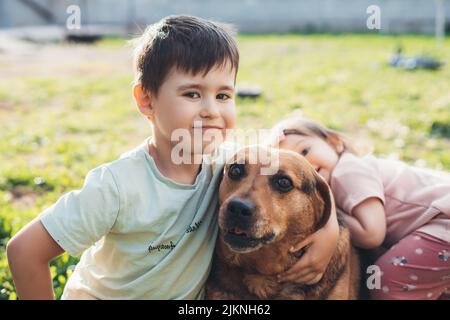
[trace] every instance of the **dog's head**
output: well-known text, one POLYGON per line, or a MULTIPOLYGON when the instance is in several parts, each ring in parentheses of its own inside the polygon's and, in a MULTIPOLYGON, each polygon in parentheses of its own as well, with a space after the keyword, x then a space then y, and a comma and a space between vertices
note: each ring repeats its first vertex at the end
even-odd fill
POLYGON ((323 226, 327 222, 331 212, 331 201, 329 188, 327 184, 304 158, 296 153, 288 150, 268 149, 263 152, 278 153, 271 155, 277 157, 279 161, 276 173, 269 175, 261 175, 260 169, 265 166, 259 163, 253 164, 251 159, 255 159, 254 153, 259 152, 261 147, 247 147, 240 152, 225 166, 223 179, 220 186, 219 197, 220 201, 219 226, 223 240, 232 251, 242 253, 252 252, 266 245, 272 244, 283 239, 296 243, 323 226))

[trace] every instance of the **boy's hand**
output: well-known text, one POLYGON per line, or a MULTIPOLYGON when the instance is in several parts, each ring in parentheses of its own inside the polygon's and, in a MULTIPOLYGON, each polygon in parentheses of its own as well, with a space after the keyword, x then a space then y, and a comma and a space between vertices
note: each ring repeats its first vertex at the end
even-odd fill
POLYGON ((292 282, 310 285, 314 284, 320 281, 335 251, 339 235, 339 227, 336 220, 336 216, 334 213, 324 228, 319 230, 291 248, 289 252, 295 252, 301 250, 302 248, 306 250, 306 252, 295 265, 285 272, 279 275, 278 276, 278 282, 292 282))

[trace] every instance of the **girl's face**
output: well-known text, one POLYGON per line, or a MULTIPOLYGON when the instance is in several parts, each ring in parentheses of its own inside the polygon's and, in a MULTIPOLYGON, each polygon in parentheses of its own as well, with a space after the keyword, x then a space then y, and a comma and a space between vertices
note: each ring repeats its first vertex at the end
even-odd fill
POLYGON ((308 136, 296 134, 288 134, 283 138, 279 144, 280 148, 294 151, 304 156, 306 159, 323 178, 329 183, 330 183, 331 174, 339 159, 339 156, 336 150, 330 142, 315 136, 308 136))

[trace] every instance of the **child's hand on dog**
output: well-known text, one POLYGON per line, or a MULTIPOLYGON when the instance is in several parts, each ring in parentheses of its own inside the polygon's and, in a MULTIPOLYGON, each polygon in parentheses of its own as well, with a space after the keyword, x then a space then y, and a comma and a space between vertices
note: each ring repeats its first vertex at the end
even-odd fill
POLYGON ((293 253, 304 249, 305 253, 301 257, 290 269, 283 273, 278 275, 278 282, 292 282, 310 285, 314 284, 320 281, 335 251, 339 235, 339 227, 337 221, 334 206, 329 220, 325 226, 308 237, 299 243, 290 248, 290 252, 293 253))

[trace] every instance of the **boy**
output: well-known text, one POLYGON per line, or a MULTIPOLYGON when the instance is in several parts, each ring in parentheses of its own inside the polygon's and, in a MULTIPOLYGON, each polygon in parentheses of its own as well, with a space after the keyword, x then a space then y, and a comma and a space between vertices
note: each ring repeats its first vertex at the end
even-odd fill
MULTIPOLYGON (((217 234, 216 214, 218 206, 217 189, 223 166, 214 166, 214 161, 194 161, 203 153, 190 145, 185 148, 182 157, 188 160, 180 163, 173 152, 179 145, 170 138, 174 132, 180 130, 192 137, 200 130, 202 151, 209 145, 208 135, 225 139, 225 131, 235 127, 235 113, 234 90, 239 61, 237 45, 228 28, 206 20, 187 16, 171 16, 148 28, 137 42, 135 54, 136 82, 133 89, 134 99, 140 111, 152 124, 152 138, 115 161, 98 167, 88 174, 82 189, 65 195, 13 237, 7 245, 8 259, 19 299, 53 299, 53 292, 48 264, 51 260, 65 251, 74 256, 84 253, 64 289, 62 299, 199 299, 204 297, 204 284, 208 276, 217 234)), ((311 283, 319 281, 337 243, 338 231, 335 215, 321 232, 329 234, 326 243, 316 241, 314 235, 292 249, 297 250, 307 245, 311 248, 296 265, 280 277, 280 281, 293 281, 311 283)))
POLYGON ((176 143, 171 141, 171 133, 177 128, 193 134, 195 124, 197 130, 208 130, 221 135, 235 126, 234 88, 239 59, 237 46, 228 28, 199 18, 173 15, 149 27, 137 42, 135 54, 136 83, 133 89, 135 101, 140 111, 152 124, 152 138, 115 161, 100 166, 89 173, 81 190, 69 192, 12 238, 6 248, 19 299, 53 299, 53 293, 48 262, 65 251, 75 256, 84 252, 64 290, 62 299, 194 299, 203 297, 203 287, 208 275, 216 238, 217 183, 221 173, 221 168, 192 161, 176 165, 171 158, 171 151, 176 143))

